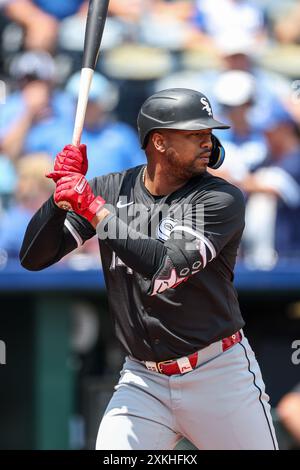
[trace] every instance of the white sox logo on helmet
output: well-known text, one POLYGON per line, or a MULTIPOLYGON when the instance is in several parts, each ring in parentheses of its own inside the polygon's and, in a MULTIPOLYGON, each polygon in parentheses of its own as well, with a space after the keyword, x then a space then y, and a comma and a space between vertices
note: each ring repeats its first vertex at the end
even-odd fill
POLYGON ((207 112, 210 117, 211 115, 212 117, 212 111, 211 107, 209 103, 205 97, 202 97, 200 101, 203 106, 202 110, 208 111, 207 112))

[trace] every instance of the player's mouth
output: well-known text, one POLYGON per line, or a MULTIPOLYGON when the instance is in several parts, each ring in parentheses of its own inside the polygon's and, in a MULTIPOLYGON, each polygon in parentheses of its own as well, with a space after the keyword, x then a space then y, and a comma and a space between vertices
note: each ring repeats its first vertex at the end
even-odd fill
POLYGON ((210 158, 211 152, 207 152, 200 154, 198 157, 202 162, 208 164, 210 160, 210 158))

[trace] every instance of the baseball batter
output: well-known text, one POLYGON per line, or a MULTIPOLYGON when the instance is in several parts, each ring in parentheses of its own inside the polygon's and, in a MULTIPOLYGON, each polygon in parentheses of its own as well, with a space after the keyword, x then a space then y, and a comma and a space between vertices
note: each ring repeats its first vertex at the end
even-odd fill
POLYGON ((206 171, 208 167, 219 168, 224 158, 224 149, 211 130, 229 128, 214 119, 209 100, 201 93, 186 89, 169 89, 151 96, 142 106, 138 119, 138 127, 141 143, 147 158, 147 165, 96 178, 88 183, 84 176, 87 170, 86 147, 67 146, 56 158, 53 173, 49 175, 56 183, 56 191, 34 216, 28 227, 20 254, 22 265, 29 270, 40 270, 55 263, 94 235, 98 236, 110 308, 117 336, 127 354, 118 384, 101 422, 96 445, 97 449, 172 449, 184 435, 199 449, 278 449, 277 443, 261 373, 253 352, 242 330, 244 324, 233 283, 236 257, 244 226, 244 198, 239 189, 206 171), (67 212, 56 205, 62 201, 70 202, 73 211, 67 212))

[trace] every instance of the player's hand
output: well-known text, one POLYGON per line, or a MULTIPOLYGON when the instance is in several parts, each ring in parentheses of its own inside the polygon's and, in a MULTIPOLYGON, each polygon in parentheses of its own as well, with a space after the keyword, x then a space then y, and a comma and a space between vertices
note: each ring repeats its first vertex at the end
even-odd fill
POLYGON ((85 218, 90 222, 91 222, 96 215, 103 207, 105 203, 104 199, 99 196, 95 196, 88 182, 84 176, 78 173, 60 172, 60 179, 57 181, 56 188, 54 195, 54 200, 57 206, 61 202, 68 202, 71 206, 73 211, 85 218))
POLYGON ((45 176, 52 179, 57 182, 61 176, 61 172, 79 173, 84 176, 86 175, 88 168, 88 163, 86 145, 82 144, 78 147, 71 145, 65 146, 63 150, 59 153, 56 156, 54 164, 54 172, 50 173, 45 176))

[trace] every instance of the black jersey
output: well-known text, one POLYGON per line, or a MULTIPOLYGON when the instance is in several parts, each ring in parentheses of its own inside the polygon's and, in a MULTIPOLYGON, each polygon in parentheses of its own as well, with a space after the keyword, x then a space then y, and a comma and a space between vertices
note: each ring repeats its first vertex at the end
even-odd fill
MULTIPOLYGON (((238 249, 244 226, 244 198, 239 189, 220 178, 205 173, 188 181, 186 185, 168 196, 156 197, 150 194, 144 185, 142 177, 143 167, 137 167, 121 173, 115 173, 93 179, 90 183, 95 195, 101 195, 115 214, 106 218, 97 228, 103 268, 110 309, 115 327, 116 335, 128 354, 140 360, 161 361, 187 355, 234 333, 244 325, 238 303, 237 294, 233 285, 234 276, 233 272, 238 249)), ((96 234, 88 221, 72 212, 67 214, 56 207, 51 198, 33 218, 28 227, 21 252, 22 265, 30 269, 41 269, 51 264, 96 234)))

